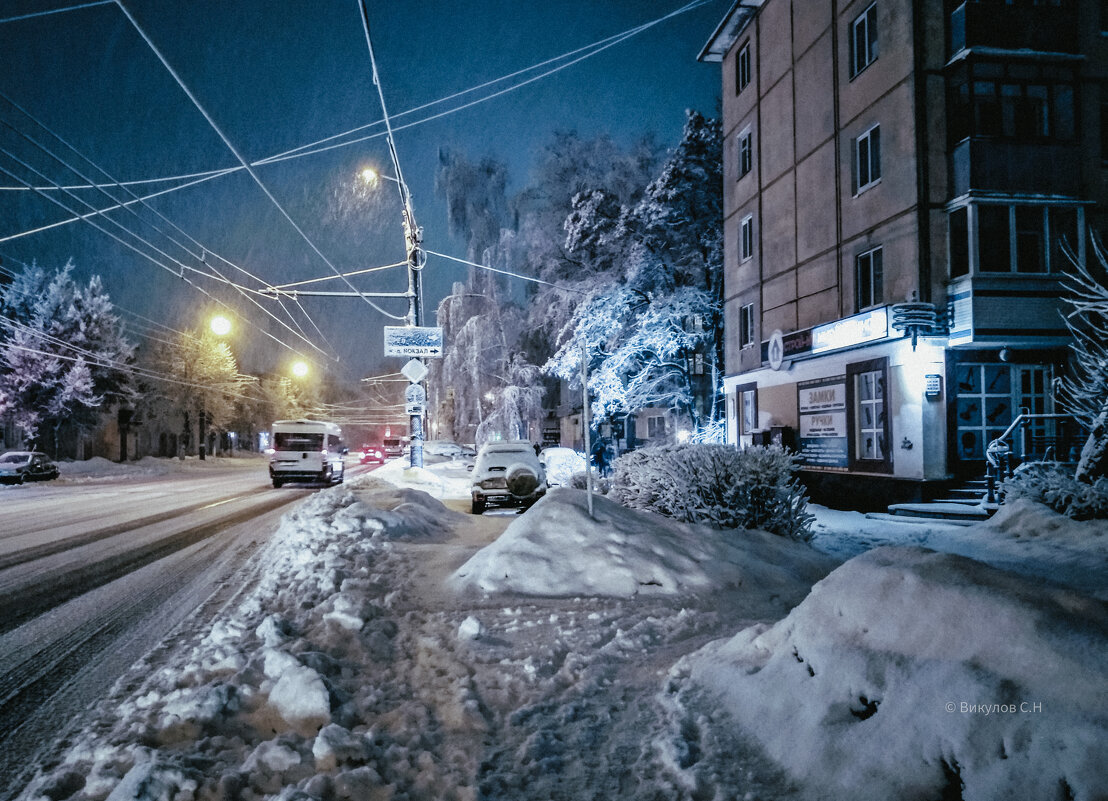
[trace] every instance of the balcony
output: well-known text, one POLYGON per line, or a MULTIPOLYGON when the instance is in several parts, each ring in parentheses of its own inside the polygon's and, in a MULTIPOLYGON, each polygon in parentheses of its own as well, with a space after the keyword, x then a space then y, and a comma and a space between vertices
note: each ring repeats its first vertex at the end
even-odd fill
POLYGON ((964 195, 971 190, 1076 196, 1081 193, 1080 149, 1074 144, 1025 143, 988 139, 969 139, 963 140, 954 146, 951 157, 953 197, 964 195))
POLYGON ((964 276, 950 281, 947 288, 948 298, 949 344, 954 347, 972 345, 1046 347, 1065 347, 1073 340, 1064 323, 1063 313, 1068 307, 1062 299, 1064 290, 1059 276, 1048 274, 979 274, 975 276, 964 276))
POLYGON ((1076 4, 1070 0, 1061 0, 1060 5, 1034 4, 1027 2, 1008 3, 967 2, 957 7, 950 15, 949 36, 949 56, 973 47, 989 47, 1010 50, 1030 50, 1042 52, 1078 53, 1079 41, 1078 18, 1076 4))

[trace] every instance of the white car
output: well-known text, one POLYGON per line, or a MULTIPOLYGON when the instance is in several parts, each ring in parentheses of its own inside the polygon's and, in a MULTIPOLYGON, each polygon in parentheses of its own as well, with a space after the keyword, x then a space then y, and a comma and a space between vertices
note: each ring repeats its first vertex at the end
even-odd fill
POLYGON ((58 466, 44 453, 29 451, 9 451, 0 456, 0 483, 22 484, 29 480, 51 480, 57 478, 59 474, 58 466))
POLYGON ((471 490, 473 514, 480 514, 490 505, 529 507, 546 493, 547 487, 545 471, 536 454, 533 444, 524 440, 487 442, 478 453, 473 470, 471 490))
POLYGON ((545 470, 549 486, 568 486, 574 474, 585 472, 587 463, 584 455, 571 448, 556 446, 544 449, 539 455, 539 459, 545 470))
POLYGON ((423 443, 424 453, 428 455, 434 455, 446 457, 452 460, 462 458, 467 454, 466 449, 454 442, 445 440, 428 440, 423 443))

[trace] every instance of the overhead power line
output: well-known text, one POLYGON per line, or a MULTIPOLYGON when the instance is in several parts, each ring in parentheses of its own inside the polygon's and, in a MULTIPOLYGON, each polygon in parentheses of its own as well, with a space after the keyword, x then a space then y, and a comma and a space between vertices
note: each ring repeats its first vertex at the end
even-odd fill
MULTIPOLYGON (((171 76, 249 175, 275 207, 316 255, 337 275, 341 275, 341 271, 334 265, 289 214, 260 178, 255 170, 245 159, 172 66, 153 41, 125 6, 121 0, 116 0, 117 5, 171 76)), ((367 297, 361 295, 363 301, 383 315, 392 319, 403 320, 402 316, 394 315, 374 303, 367 297)), ((352 291, 358 292, 356 287, 345 277, 344 281, 352 291)))

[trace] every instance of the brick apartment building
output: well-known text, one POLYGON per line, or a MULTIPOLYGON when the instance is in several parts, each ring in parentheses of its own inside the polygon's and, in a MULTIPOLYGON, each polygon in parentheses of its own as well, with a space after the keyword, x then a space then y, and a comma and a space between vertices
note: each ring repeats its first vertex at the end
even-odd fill
MULTIPOLYGON (((1066 366, 1068 335, 1060 315, 1065 241, 1079 259, 1094 258, 1088 231, 1102 230, 1108 166, 1108 3, 1085 0, 857 0, 741 0, 733 5, 699 56, 721 64, 724 129, 726 379, 729 440, 748 444, 775 430, 799 450, 805 480, 816 496, 861 489, 874 503, 930 496, 943 482, 983 472, 985 449, 1024 408, 1038 414, 1055 411, 1052 384, 1066 366)), ((1034 442, 1049 443, 1061 424, 1046 420, 1030 426, 1034 442)))

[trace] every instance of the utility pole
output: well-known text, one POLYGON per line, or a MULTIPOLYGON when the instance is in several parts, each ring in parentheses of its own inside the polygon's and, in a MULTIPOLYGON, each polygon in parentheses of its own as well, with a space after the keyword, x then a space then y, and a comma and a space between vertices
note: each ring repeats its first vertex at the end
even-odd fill
MULTIPOLYGON (((422 327, 423 321, 421 271, 426 262, 426 254, 422 246, 423 231, 416 223, 409 189, 404 179, 396 149, 392 128, 378 71, 370 33, 368 5, 366 0, 361 0, 360 5, 365 36, 371 64, 373 82, 377 89, 386 130, 386 140, 401 196, 409 285, 409 310, 407 322, 408 327, 422 327)), ((410 406, 410 467, 423 467, 423 407, 421 403, 410 406)), ((425 398, 425 390, 420 386, 418 380, 412 380, 409 390, 425 398)))

